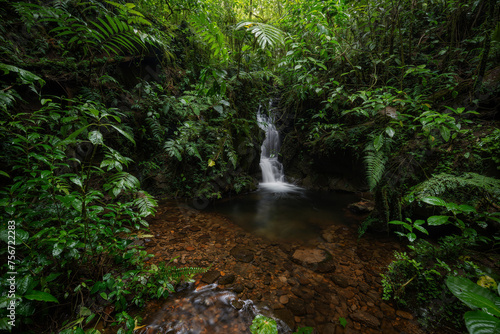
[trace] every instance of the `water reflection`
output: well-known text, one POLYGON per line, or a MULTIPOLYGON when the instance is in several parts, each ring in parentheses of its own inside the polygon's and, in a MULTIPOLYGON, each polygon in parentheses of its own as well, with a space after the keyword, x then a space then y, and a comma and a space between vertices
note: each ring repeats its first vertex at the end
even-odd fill
POLYGON ((359 199, 355 194, 343 193, 307 191, 301 188, 285 183, 279 185, 275 183, 261 183, 258 190, 243 196, 218 202, 214 205, 213 210, 224 215, 243 228, 248 231, 270 239, 282 239, 286 240, 307 239, 317 237, 321 230, 333 224, 349 224, 353 218, 347 215, 346 208, 349 203, 355 202, 359 199))

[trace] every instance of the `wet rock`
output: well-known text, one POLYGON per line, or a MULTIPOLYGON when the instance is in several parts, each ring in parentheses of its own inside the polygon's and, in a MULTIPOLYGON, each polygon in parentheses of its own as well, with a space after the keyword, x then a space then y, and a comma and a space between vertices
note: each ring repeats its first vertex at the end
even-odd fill
POLYGON ((293 313, 288 309, 286 308, 282 309, 278 309, 274 311, 275 316, 280 319, 293 330, 295 327, 295 321, 293 313))
POLYGON ((300 299, 296 298, 290 298, 288 303, 287 306, 294 315, 299 316, 304 315, 306 314, 306 310, 304 301, 300 299))
POLYGON ((330 307, 330 305, 322 302, 316 302, 314 306, 315 306, 316 313, 317 312, 325 316, 329 316, 331 312, 330 307))
POLYGON ((230 254, 237 260, 241 262, 248 263, 252 261, 254 257, 254 252, 248 248, 241 246, 236 246, 230 250, 230 254))
POLYGON ((400 317, 405 319, 412 320, 413 318, 413 316, 409 313, 401 310, 397 310, 396 313, 396 315, 400 317))
POLYGON ((214 283, 221 275, 221 273, 220 272, 216 270, 212 270, 207 272, 202 275, 201 281, 205 283, 210 284, 214 283))
POLYGON ((292 257, 292 261, 305 267, 311 270, 321 273, 327 273, 335 271, 336 268, 331 255, 326 251, 321 249, 315 248, 307 248, 305 249, 298 249, 293 253, 292 257))
POLYGON ((281 297, 280 295, 279 302, 284 305, 288 303, 289 301, 289 297, 286 295, 282 295, 281 297))
POLYGON ((352 212, 356 214, 364 214, 369 213, 374 210, 374 202, 372 201, 359 201, 361 202, 353 203, 349 204, 347 208, 352 212))
POLYGON ((293 288, 292 291, 296 296, 304 300, 309 301, 313 299, 314 297, 314 291, 311 290, 305 287, 296 287, 298 288, 293 288))
POLYGON ((219 284, 223 285, 232 284, 235 280, 235 275, 233 274, 230 274, 220 277, 219 282, 219 284))
POLYGON ((231 301, 231 304, 235 309, 240 310, 243 308, 244 304, 245 303, 241 300, 237 300, 235 299, 231 301))
POLYGON ((326 231, 322 233, 322 237, 325 241, 330 243, 334 242, 335 238, 335 236, 334 232, 330 231, 326 231))
POLYGON ((272 308, 273 310, 284 309, 284 305, 280 303, 276 303, 272 305, 272 308))
POLYGON ((335 271, 336 269, 336 267, 332 259, 329 259, 329 260, 319 263, 316 270, 318 273, 331 273, 335 271))
POLYGON ((293 251, 293 246, 289 244, 284 243, 280 243, 282 244, 279 244, 279 247, 284 253, 289 254, 293 251))
POLYGON ((331 278, 332 281, 337 285, 343 288, 347 288, 349 285, 349 279, 347 276, 341 275, 332 275, 331 278))
POLYGON ((327 323, 327 324, 319 326, 319 333, 324 334, 334 334, 336 333, 335 329, 335 325, 331 323, 327 323))
POLYGON ((383 312, 385 316, 391 319, 394 319, 395 317, 395 312, 394 308, 393 308, 389 305, 385 303, 381 303, 380 306, 381 311, 383 312))
POLYGON ((350 315, 351 319, 369 326, 373 328, 376 328, 380 326, 380 321, 376 317, 371 314, 364 311, 358 310, 350 315))
POLYGON ((243 293, 244 289, 243 285, 239 284, 235 284, 230 288, 237 294, 243 293))
POLYGON ((249 289, 253 289, 255 288, 255 284, 252 282, 245 282, 245 287, 249 289))

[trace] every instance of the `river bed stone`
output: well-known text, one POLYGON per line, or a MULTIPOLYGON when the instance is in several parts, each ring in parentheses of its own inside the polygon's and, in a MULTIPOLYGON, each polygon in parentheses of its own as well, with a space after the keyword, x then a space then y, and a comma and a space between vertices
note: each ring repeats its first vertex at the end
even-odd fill
MULTIPOLYGON (((382 300, 382 287, 380 283, 380 275, 392 260, 394 250, 401 249, 396 240, 383 237, 366 235, 358 239, 357 226, 333 226, 324 228, 322 232, 323 238, 315 240, 299 240, 292 242, 270 241, 246 232, 225 217, 219 214, 188 209, 171 202, 162 202, 157 216, 149 220, 152 235, 161 235, 145 245, 147 252, 157 255, 149 261, 157 264, 178 257, 177 266, 210 267, 210 272, 197 276, 198 280, 208 284, 217 282, 220 286, 237 294, 240 299, 251 299, 268 305, 275 316, 285 322, 293 330, 309 323, 319 334, 338 333, 397 333, 418 334, 424 333, 410 313, 400 310, 390 303, 382 300), (339 324, 339 317, 345 318, 348 323, 345 329, 339 324), (182 236, 178 234, 179 229, 185 232, 182 236)), ((234 307, 243 307, 242 301, 234 301, 234 307)))

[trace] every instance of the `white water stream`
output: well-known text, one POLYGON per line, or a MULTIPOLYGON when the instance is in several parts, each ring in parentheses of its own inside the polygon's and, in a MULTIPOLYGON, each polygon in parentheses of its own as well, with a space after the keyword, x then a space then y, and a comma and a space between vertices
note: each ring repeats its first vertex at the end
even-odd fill
POLYGON ((280 147, 280 141, 279 134, 274 123, 274 119, 262 113, 260 109, 257 115, 257 120, 260 128, 265 131, 266 135, 261 148, 260 166, 262 171, 262 183, 258 186, 265 190, 275 192, 292 192, 300 190, 301 188, 286 182, 282 163, 278 159, 280 147))

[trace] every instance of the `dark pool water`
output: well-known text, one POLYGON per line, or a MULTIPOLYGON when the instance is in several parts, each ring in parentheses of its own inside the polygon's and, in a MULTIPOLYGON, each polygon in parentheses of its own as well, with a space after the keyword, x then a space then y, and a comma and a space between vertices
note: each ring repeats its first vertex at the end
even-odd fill
POLYGON ((348 204, 359 201, 359 196, 350 193, 336 192, 326 192, 310 191, 284 183, 282 184, 261 184, 258 190, 254 192, 215 203, 210 209, 226 216, 247 231, 269 239, 295 240, 300 239, 310 239, 319 236, 321 230, 333 224, 350 225, 358 220, 347 209, 348 204))

